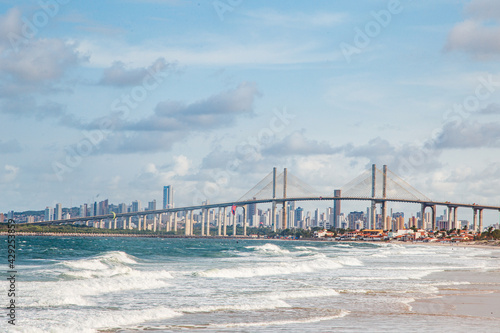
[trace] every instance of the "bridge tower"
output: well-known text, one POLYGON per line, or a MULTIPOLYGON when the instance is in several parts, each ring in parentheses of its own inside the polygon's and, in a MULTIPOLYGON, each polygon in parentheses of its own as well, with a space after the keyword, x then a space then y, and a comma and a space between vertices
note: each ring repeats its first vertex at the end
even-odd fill
POLYGON ((273 178, 272 191, 273 195, 272 210, 272 219, 271 219, 273 227, 273 231, 275 232, 277 231, 276 220, 276 200, 275 202, 276 196, 276 167, 274 167, 273 170, 273 178))
MULTIPOLYGON (((285 200, 283 202, 283 221, 282 223, 283 229, 287 229, 288 228, 287 219, 287 201, 285 200)), ((283 199, 287 199, 286 198, 287 184, 287 168, 284 168, 283 178, 284 176, 283 183, 283 199)))
POLYGON ((376 166, 374 163, 372 166, 372 197, 371 204, 370 225, 369 229, 375 229, 376 219, 376 202, 374 199, 376 196, 376 166))

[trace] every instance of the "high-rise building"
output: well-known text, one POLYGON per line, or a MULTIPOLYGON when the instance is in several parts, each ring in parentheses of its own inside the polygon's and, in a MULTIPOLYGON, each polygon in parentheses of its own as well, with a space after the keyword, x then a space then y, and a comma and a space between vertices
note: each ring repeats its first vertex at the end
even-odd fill
POLYGON ((366 226, 364 225, 366 221, 367 220, 363 211, 353 211, 355 212, 350 212, 347 218, 348 222, 348 228, 355 230, 357 225, 357 223, 358 221, 363 222, 363 227, 366 228, 366 226))
POLYGON ((61 220, 62 218, 62 207, 61 203, 57 203, 56 205, 54 215, 55 213, 54 219, 57 220, 61 220))
POLYGON ((141 202, 138 200, 132 202, 132 210, 130 211, 134 212, 137 212, 141 210, 141 202))
POLYGON ((296 223, 299 223, 304 220, 304 216, 303 208, 299 207, 295 210, 295 219, 296 223))
POLYGON ((44 220, 46 221, 50 221, 53 220, 54 216, 54 212, 52 207, 46 207, 45 212, 44 220))
MULTIPOLYGON (((341 200, 334 200, 333 207, 333 227, 335 228, 339 228, 339 217, 341 213, 341 200)), ((341 197, 341 190, 334 190, 334 197, 341 197)))
POLYGON ((98 215, 105 215, 109 214, 108 199, 105 200, 100 202, 99 201, 98 211, 98 215))
MULTIPOLYGON (((255 217, 257 213, 257 205, 255 204, 248 204, 248 209, 247 216, 248 214, 247 218, 250 222, 251 227, 252 226, 256 226, 253 223, 255 219, 255 217)), ((256 198, 254 197, 253 199, 255 200, 256 198)))
POLYGON ((288 228, 294 228, 296 227, 295 222, 295 201, 289 201, 287 204, 287 220, 288 218, 287 224, 288 228))
POLYGON ((156 210, 156 200, 152 200, 154 201, 148 202, 148 210, 156 210))
POLYGON ((169 185, 163 187, 163 209, 169 208, 173 208, 174 207, 173 202, 173 190, 171 186, 169 185))
POLYGON ((121 213, 127 213, 127 205, 124 203, 120 203, 122 204, 119 204, 118 208, 118 212, 121 213))

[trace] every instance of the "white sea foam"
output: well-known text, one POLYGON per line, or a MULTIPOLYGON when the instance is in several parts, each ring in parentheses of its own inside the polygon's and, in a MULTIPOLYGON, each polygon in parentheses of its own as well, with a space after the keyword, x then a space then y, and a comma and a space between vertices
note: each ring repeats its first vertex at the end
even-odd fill
POLYGON ((358 281, 362 281, 391 280, 405 280, 420 279, 432 273, 440 271, 438 270, 430 270, 426 271, 407 271, 405 275, 401 274, 402 272, 397 271, 398 275, 388 276, 349 276, 339 277, 343 280, 358 281))
POLYGON ((316 289, 302 290, 292 290, 280 292, 275 292, 268 295, 267 297, 271 299, 291 299, 310 298, 325 297, 336 296, 340 294, 333 289, 321 288, 314 288, 316 289))
POLYGON ((258 299, 260 300, 247 301, 247 303, 231 304, 226 304, 214 305, 195 307, 186 307, 175 310, 178 311, 189 313, 214 312, 219 311, 248 311, 267 310, 279 308, 290 308, 290 305, 284 301, 278 299, 274 300, 266 300, 258 299))
POLYGON ((174 277, 166 270, 152 271, 145 271, 133 269, 127 265, 137 263, 132 257, 123 252, 116 251, 107 253, 91 258, 74 261, 65 261, 56 269, 62 277, 70 276, 74 279, 63 279, 58 281, 26 282, 24 287, 26 298, 22 303, 28 307, 52 307, 70 304, 86 306, 95 304, 91 296, 106 294, 130 290, 145 290, 165 287, 170 285, 168 281, 174 277))
POLYGON ((88 258, 74 261, 65 261, 61 264, 69 270, 64 273, 67 276, 78 278, 86 278, 105 277, 130 273, 133 270, 128 265, 137 263, 132 256, 120 251, 112 251, 92 258, 88 258))
POLYGON ((170 286, 169 280, 173 278, 168 271, 146 272, 132 271, 128 275, 95 279, 77 280, 50 282, 27 282, 23 288, 27 296, 23 303, 28 307, 51 307, 72 304, 86 306, 96 304, 92 297, 94 296, 131 290, 144 290, 155 289, 170 286))
POLYGON ((415 302, 415 299, 413 298, 406 298, 408 299, 403 299, 399 301, 402 303, 407 307, 408 311, 412 311, 413 307, 409 304, 415 302))
POLYGON ((337 269, 342 267, 343 265, 338 262, 331 259, 316 259, 312 260, 293 263, 278 263, 274 265, 267 264, 263 265, 241 266, 232 268, 214 269, 194 273, 194 275, 204 277, 233 278, 253 277, 260 276, 281 275, 285 275, 297 273, 306 273, 320 270, 337 269))
POLYGON ((467 281, 440 281, 442 282, 437 282, 429 284, 432 286, 448 286, 465 285, 470 285, 471 283, 467 281))
POLYGON ((335 259, 344 266, 362 266, 364 265, 362 261, 354 257, 340 257, 335 259))
POLYGON ((283 249, 277 245, 270 243, 266 243, 266 244, 258 246, 248 246, 245 248, 252 249, 263 254, 269 254, 276 255, 278 254, 283 255, 288 254, 291 252, 289 250, 283 249))
POLYGON ((239 323, 217 324, 212 324, 207 327, 210 328, 220 328, 243 327, 257 327, 276 326, 298 324, 313 323, 323 321, 332 320, 344 317, 348 315, 351 312, 347 310, 339 310, 337 315, 323 316, 311 317, 302 319, 290 320, 267 321, 263 322, 255 322, 251 323, 245 322, 239 323))
MULTIPOLYGON (((65 312, 65 315, 58 318, 52 318, 50 313, 45 313, 45 318, 30 318, 27 322, 23 322, 20 326, 19 332, 24 332, 35 333, 39 332, 70 333, 75 332, 92 333, 109 328, 123 327, 142 323, 146 321, 157 320, 163 320, 183 315, 168 308, 161 307, 156 308, 137 310, 94 310, 90 313, 84 310, 73 311, 69 310, 65 312), (33 328, 31 325, 37 325, 33 328)), ((38 315, 44 315, 43 312, 38 315)))
POLYGON ((348 244, 340 243, 336 243, 335 246, 336 247, 351 248, 352 246, 348 244))

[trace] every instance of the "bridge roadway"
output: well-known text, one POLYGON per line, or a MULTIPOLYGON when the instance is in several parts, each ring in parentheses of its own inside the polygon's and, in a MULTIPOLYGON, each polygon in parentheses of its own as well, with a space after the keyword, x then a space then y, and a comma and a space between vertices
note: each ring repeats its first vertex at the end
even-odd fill
POLYGON ((444 206, 455 209, 459 207, 467 208, 471 208, 475 211, 490 210, 496 210, 500 211, 500 206, 496 206, 475 204, 453 203, 452 202, 426 201, 386 198, 356 197, 348 197, 321 196, 317 197, 293 197, 287 198, 265 199, 242 201, 230 202, 214 204, 201 205, 162 209, 137 212, 120 213, 103 215, 95 216, 81 217, 59 220, 46 221, 31 223, 37 225, 60 224, 66 224, 75 222, 96 220, 113 219, 113 218, 139 216, 179 212, 184 211, 204 210, 208 209, 230 207, 234 205, 241 207, 250 204, 273 203, 282 204, 291 201, 331 201, 335 200, 358 201, 371 201, 376 203, 395 202, 419 204, 425 207, 444 206))

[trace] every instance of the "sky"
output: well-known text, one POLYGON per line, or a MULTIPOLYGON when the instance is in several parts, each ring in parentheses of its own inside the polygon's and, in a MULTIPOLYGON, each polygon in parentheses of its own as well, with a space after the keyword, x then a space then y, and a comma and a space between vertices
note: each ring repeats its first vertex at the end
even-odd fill
MULTIPOLYGON (((18 1, 0 0, 0 211, 40 210, 60 202, 65 208, 108 198, 114 204, 136 200, 161 202, 163 185, 173 185, 175 206, 233 201, 243 195, 276 167, 288 171, 321 193, 330 194, 375 164, 380 168, 384 165, 432 200, 500 205, 500 2, 496 0, 434 0, 285 1, 241 0, 201 1, 162 0, 78 1, 64 0, 18 1)), ((498 223, 498 211, 485 214, 486 223, 498 223)), ((471 219, 472 212, 459 209, 459 218, 471 219)))

